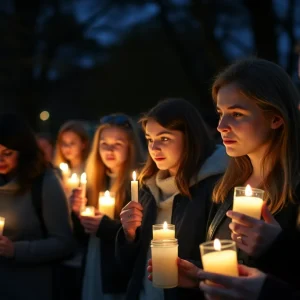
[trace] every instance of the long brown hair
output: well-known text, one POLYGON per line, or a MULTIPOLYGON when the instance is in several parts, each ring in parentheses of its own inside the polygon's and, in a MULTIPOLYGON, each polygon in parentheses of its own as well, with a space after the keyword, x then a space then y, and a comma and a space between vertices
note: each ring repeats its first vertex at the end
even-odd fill
POLYGON ((22 194, 28 191, 31 187, 35 179, 45 171, 48 165, 44 157, 44 155, 38 146, 35 135, 29 124, 25 120, 22 116, 12 113, 2 113, 0 116, 0 144, 10 149, 18 151, 18 161, 16 171, 16 177, 19 187, 16 194, 22 194))
MULTIPOLYGON (((254 58, 249 58, 234 63, 218 75, 214 82, 212 89, 212 96, 215 102, 217 102, 217 96, 220 89, 225 86, 231 84, 235 84, 239 90, 241 94, 254 101, 266 116, 272 113, 282 117, 284 124, 270 135, 270 146, 263 159, 262 170, 266 170, 266 165, 271 170, 262 183, 262 187, 265 191, 265 196, 272 213, 280 211, 288 201, 293 201, 294 192, 299 182, 300 160, 299 161, 300 147, 299 135, 300 131, 300 125, 299 112, 297 108, 300 98, 297 89, 288 75, 280 66, 266 60, 254 58)), ((244 156, 231 158, 229 165, 223 177, 215 187, 213 194, 213 199, 216 203, 224 201, 230 190, 236 186, 243 185, 251 175, 253 170, 250 158, 246 155, 244 156)))
MULTIPOLYGON (((189 189, 191 179, 196 176, 205 160, 214 152, 216 146, 213 138, 199 112, 191 103, 186 100, 178 98, 170 98, 160 102, 140 119, 144 132, 146 127, 148 120, 153 120, 160 124, 161 126, 170 130, 177 130, 182 132, 184 136, 184 147, 179 165, 178 171, 175 177, 176 184, 181 194, 191 197, 189 189)), ((158 169, 155 163, 149 154, 145 165, 141 172, 139 179, 142 185, 146 184, 146 180, 150 178, 158 172, 158 169)))
POLYGON ((107 128, 117 127, 125 131, 128 138, 128 157, 123 164, 111 189, 112 192, 115 192, 116 201, 115 216, 119 215, 126 201, 126 191, 131 180, 132 171, 140 167, 140 164, 143 160, 140 141, 136 126, 135 125, 130 117, 124 114, 118 113, 101 118, 101 124, 97 129, 94 135, 91 151, 87 161, 86 171, 87 177, 87 196, 89 205, 97 206, 98 202, 99 192, 104 191, 106 187, 106 176, 108 169, 104 164, 99 153, 99 144, 102 132, 107 128))
POLYGON ((54 165, 59 167, 60 163, 68 163, 69 167, 70 166, 70 162, 66 160, 62 153, 61 149, 62 137, 64 133, 68 132, 72 132, 79 136, 81 140, 85 145, 84 149, 82 150, 82 154, 81 158, 82 162, 85 162, 88 156, 90 148, 90 140, 88 132, 84 123, 84 122, 77 120, 69 120, 60 127, 57 138, 55 150, 54 165))

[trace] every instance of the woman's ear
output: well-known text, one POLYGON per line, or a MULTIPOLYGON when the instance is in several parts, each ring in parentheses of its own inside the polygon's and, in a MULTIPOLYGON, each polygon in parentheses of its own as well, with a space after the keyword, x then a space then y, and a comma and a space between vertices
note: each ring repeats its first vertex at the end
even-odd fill
POLYGON ((271 128, 273 129, 277 129, 282 126, 284 122, 283 123, 283 119, 282 117, 278 115, 274 115, 274 117, 272 119, 271 124, 271 128))

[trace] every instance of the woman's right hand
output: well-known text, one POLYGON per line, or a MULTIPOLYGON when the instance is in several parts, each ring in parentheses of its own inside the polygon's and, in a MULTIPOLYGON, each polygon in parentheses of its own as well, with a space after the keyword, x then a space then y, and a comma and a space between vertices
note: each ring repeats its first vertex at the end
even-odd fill
POLYGON ((122 210, 120 214, 120 218, 124 232, 125 232, 126 239, 129 241, 133 241, 135 239, 136 233, 136 229, 141 226, 143 215, 142 210, 143 212, 143 206, 139 203, 134 201, 130 201, 122 210))
MULTIPOLYGON (((179 258, 177 259, 178 271, 178 286, 184 288, 193 288, 198 287, 199 283, 198 273, 200 269, 192 263, 188 261, 179 258)), ((149 274, 148 277, 149 280, 152 281, 152 259, 149 259, 148 264, 147 270, 149 274)))
POLYGON ((82 192, 81 188, 77 188, 73 190, 71 195, 69 199, 72 211, 77 215, 80 215, 81 208, 85 206, 87 202, 87 198, 82 197, 82 192))

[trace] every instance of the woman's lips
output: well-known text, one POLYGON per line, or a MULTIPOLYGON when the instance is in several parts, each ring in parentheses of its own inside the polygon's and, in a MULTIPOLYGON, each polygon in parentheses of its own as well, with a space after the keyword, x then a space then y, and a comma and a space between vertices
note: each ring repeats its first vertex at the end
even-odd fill
POLYGON ((158 157, 153 159, 155 159, 155 161, 161 161, 165 159, 164 157, 158 157))
POLYGON ((236 143, 236 141, 232 140, 223 140, 223 144, 226 145, 230 145, 236 143))

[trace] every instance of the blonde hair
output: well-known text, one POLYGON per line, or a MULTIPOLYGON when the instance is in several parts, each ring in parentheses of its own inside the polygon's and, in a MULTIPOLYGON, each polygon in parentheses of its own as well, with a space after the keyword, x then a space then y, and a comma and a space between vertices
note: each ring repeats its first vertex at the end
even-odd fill
MULTIPOLYGON (((265 190, 265 198, 268 202, 269 209, 273 214, 279 211, 289 202, 293 202, 295 190, 299 182, 300 160, 299 161, 300 147, 299 135, 300 131, 300 123, 299 112, 297 108, 299 101, 299 94, 297 89, 288 75, 283 69, 274 63, 261 59, 253 58, 249 58, 234 63, 218 75, 212 87, 212 96, 215 102, 217 102, 217 96, 220 89, 225 86, 231 84, 235 84, 242 95, 254 101, 258 107, 262 110, 266 117, 272 114, 280 116, 283 120, 283 124, 280 128, 276 129, 270 137, 270 146, 262 161, 262 171, 265 171, 267 163, 270 171, 265 177, 261 187, 265 190)), ((236 186, 243 185, 251 175, 253 170, 250 158, 246 155, 239 157, 232 157, 228 167, 224 175, 215 187, 213 193, 213 198, 214 202, 223 202, 230 191, 236 186)))
POLYGON ((104 164, 99 153, 99 144, 101 135, 104 129, 115 127, 123 130, 126 132, 128 139, 128 157, 123 164, 113 185, 110 191, 115 192, 116 202, 115 215, 118 216, 125 203, 126 197, 126 191, 131 178, 131 172, 139 167, 139 165, 142 161, 141 145, 137 131, 131 119, 127 116, 123 114, 115 114, 112 116, 126 116, 129 126, 123 126, 122 124, 110 123, 109 122, 101 124, 97 129, 94 136, 91 151, 87 161, 86 169, 87 179, 87 194, 88 204, 96 207, 98 203, 99 192, 104 191, 106 187, 106 176, 108 169, 104 164))
POLYGON ((61 162, 62 163, 70 163, 64 157, 61 150, 62 137, 64 133, 68 132, 72 132, 79 136, 81 140, 85 145, 84 149, 82 151, 82 157, 81 155, 82 162, 85 162, 88 156, 90 148, 90 140, 88 132, 84 123, 84 122, 76 120, 70 120, 62 125, 58 133, 55 149, 55 155, 53 163, 55 166, 59 166, 61 162))

